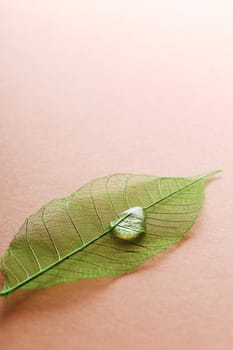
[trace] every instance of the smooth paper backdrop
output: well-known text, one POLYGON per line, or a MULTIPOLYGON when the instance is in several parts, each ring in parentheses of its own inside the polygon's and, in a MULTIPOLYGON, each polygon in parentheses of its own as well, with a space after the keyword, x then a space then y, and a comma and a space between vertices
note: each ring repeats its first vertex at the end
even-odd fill
POLYGON ((63 1, 10 0, 1 2, 0 21, 0 129, 1 194, 0 227, 0 252, 6 248, 25 218, 51 199, 66 196, 85 183, 96 177, 118 172, 146 173, 164 176, 190 176, 221 167, 224 172, 207 184, 204 207, 197 222, 186 239, 179 245, 154 258, 129 275, 113 279, 86 280, 57 286, 47 290, 28 292, 20 291, 9 297, 0 299, 0 345, 3 350, 24 350, 101 349, 194 350, 198 349, 227 350, 232 346, 233 301, 232 297, 233 283, 232 260, 233 232, 232 228, 233 196, 232 136, 233 130, 233 6, 231 1, 171 1, 106 1, 63 1))

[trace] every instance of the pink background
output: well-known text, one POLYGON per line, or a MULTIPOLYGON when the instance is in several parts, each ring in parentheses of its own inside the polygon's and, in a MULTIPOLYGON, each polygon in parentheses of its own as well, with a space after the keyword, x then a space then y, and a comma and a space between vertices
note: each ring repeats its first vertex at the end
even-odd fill
POLYGON ((135 272, 119 278, 89 280, 60 285, 43 291, 25 292, 19 291, 7 298, 0 299, 0 349, 9 350, 117 349, 180 350, 228 350, 232 348, 233 294, 232 250, 233 244, 232 216, 233 200, 232 162, 233 138, 233 1, 197 0, 193 1, 169 0, 68 1, 62 0, 7 0, 1 1, 0 22, 0 72, 1 124, 0 153, 1 170, 0 251, 5 249, 25 218, 51 199, 65 196, 95 177, 118 172, 147 173, 164 176, 189 176, 222 167, 223 173, 207 185, 205 204, 198 221, 185 241, 172 249, 152 259, 135 272))

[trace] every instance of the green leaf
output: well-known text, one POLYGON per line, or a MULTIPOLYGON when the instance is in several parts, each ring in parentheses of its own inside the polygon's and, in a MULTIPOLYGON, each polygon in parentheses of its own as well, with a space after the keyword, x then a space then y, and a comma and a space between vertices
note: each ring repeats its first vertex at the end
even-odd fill
POLYGON ((114 276, 128 272, 146 260, 181 240, 193 224, 201 208, 204 195, 204 187, 206 180, 219 171, 188 178, 174 178, 158 177, 147 175, 117 174, 97 179, 87 184, 66 198, 51 201, 27 219, 24 223, 6 251, 2 254, 0 262, 0 269, 6 279, 0 295, 6 295, 18 289, 45 288, 59 283, 100 276, 114 276))

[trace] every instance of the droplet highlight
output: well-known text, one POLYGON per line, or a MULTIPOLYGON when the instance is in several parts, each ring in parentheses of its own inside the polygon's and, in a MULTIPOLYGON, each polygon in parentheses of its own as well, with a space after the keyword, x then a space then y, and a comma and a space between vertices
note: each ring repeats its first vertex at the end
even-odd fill
POLYGON ((145 232, 146 227, 145 222, 145 211, 143 208, 139 207, 133 207, 125 211, 120 214, 118 219, 115 220, 110 223, 110 227, 112 227, 114 235, 120 239, 130 241, 135 239, 145 232), (124 217, 125 216, 127 217, 124 219, 119 223, 120 218, 124 217))

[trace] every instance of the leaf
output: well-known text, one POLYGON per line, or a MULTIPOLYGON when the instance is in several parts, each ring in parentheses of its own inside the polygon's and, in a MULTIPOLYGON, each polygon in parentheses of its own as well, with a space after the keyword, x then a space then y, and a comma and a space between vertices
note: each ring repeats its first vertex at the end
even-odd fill
POLYGON ((204 187, 206 180, 220 171, 189 178, 174 178, 158 177, 147 175, 117 174, 97 179, 87 184, 66 198, 54 200, 48 203, 35 213, 27 218, 7 250, 2 254, 0 262, 0 269, 5 278, 4 285, 0 295, 6 295, 18 289, 45 288, 59 283, 100 276, 114 276, 125 273, 138 266, 144 261, 176 243, 180 241, 192 226, 201 208, 204 195, 204 187), (135 240, 125 240, 125 230, 139 232, 135 240), (143 221, 136 223, 140 226, 135 226, 135 218, 143 221), (145 217, 141 214, 138 210, 143 210, 145 217))

